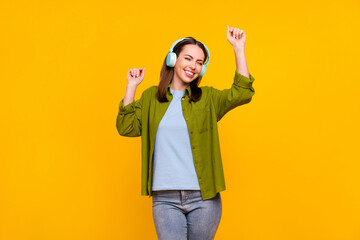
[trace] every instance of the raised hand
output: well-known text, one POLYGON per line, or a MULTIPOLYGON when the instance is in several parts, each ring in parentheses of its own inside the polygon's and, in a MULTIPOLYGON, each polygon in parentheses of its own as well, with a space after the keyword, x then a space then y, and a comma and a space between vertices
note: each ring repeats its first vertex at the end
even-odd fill
POLYGON ((246 35, 244 31, 238 28, 228 26, 227 29, 227 39, 234 48, 244 48, 245 46, 246 39, 246 35))
POLYGON ((145 68, 133 68, 129 70, 127 74, 127 82, 128 84, 137 86, 141 83, 144 78, 145 72, 145 68))

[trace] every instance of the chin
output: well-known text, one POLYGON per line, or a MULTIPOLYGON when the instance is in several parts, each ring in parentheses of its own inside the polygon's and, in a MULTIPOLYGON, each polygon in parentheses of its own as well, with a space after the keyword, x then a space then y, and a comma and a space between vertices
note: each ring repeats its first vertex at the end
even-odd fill
POLYGON ((188 79, 184 80, 183 78, 183 82, 188 83, 189 83, 189 84, 195 80, 197 79, 195 78, 193 79, 188 79))
POLYGON ((190 83, 198 78, 198 74, 197 76, 195 76, 192 78, 191 79, 185 76, 182 80, 187 83, 190 83))

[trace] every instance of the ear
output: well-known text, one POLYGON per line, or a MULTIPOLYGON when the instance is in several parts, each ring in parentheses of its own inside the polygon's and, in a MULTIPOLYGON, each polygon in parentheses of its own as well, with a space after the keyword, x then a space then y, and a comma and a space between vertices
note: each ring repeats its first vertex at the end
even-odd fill
POLYGON ((175 65, 177 58, 176 54, 173 52, 169 53, 168 54, 166 60, 166 65, 169 67, 173 67, 175 65))

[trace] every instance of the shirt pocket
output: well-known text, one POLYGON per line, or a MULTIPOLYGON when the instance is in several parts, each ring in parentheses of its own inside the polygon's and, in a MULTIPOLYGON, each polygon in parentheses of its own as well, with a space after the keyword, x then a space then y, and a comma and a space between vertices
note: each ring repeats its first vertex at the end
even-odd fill
POLYGON ((196 127, 199 133, 205 132, 212 128, 210 122, 210 109, 207 107, 198 107, 194 112, 194 117, 196 125, 196 127))

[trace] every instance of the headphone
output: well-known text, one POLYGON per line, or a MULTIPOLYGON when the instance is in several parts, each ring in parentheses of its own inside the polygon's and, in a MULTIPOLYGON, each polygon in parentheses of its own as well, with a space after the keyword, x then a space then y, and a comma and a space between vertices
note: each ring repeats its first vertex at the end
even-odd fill
MULTIPOLYGON (((173 51, 174 46, 179 42, 188 38, 183 38, 178 40, 173 43, 170 49, 170 51, 167 55, 166 60, 166 65, 169 67, 174 67, 175 63, 177 59, 177 55, 173 51)), ((210 57, 210 53, 208 49, 205 44, 202 43, 203 45, 206 49, 208 54, 208 58, 206 62, 202 67, 202 70, 200 74, 199 73, 199 77, 201 77, 205 74, 207 67, 209 63, 210 57)))

